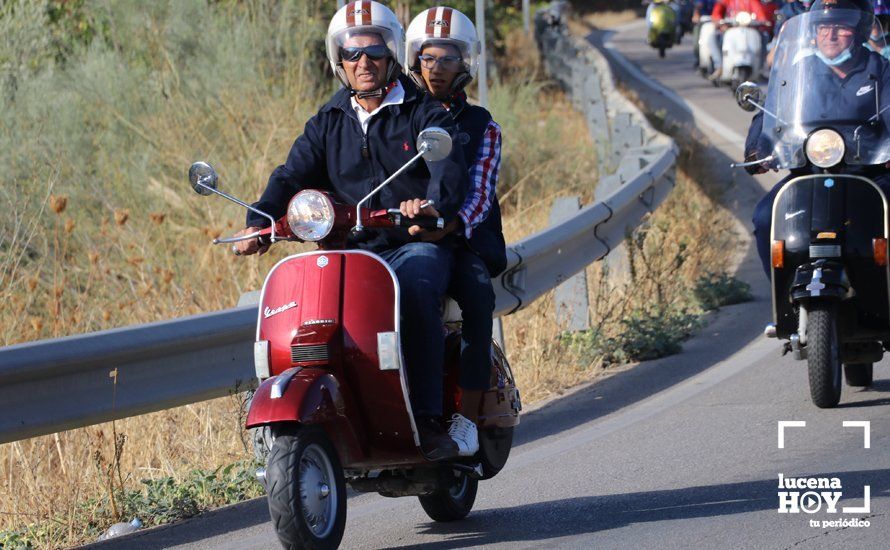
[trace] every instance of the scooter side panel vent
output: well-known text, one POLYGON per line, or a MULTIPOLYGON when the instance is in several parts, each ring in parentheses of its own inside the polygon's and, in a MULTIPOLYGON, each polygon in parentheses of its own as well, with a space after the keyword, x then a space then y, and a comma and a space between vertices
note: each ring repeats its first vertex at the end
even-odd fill
POLYGON ((329 361, 329 353, 327 344, 321 344, 317 345, 298 345, 292 346, 291 355, 292 363, 319 362, 325 362, 329 361))
POLYGON ((811 258, 832 258, 841 256, 841 246, 837 244, 830 244, 826 245, 810 245, 809 249, 811 258))

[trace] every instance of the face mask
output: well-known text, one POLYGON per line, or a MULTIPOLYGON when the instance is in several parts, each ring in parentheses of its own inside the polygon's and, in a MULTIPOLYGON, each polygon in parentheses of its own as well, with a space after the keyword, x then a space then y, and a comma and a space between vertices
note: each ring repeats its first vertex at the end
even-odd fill
POLYGON ((827 58, 822 52, 817 49, 815 54, 822 62, 831 67, 838 66, 842 64, 851 59, 852 55, 851 50, 853 48, 849 48, 837 56, 833 59, 827 58))

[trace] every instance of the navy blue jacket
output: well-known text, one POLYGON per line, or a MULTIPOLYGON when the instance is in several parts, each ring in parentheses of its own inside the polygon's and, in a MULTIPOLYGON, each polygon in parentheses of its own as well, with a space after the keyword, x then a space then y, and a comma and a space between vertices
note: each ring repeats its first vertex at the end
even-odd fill
MULTIPOLYGON (((497 276, 506 269, 507 259, 499 204, 495 193, 487 215, 483 221, 473 229, 471 238, 467 242, 468 247, 483 260, 491 277, 497 276)), ((468 104, 462 94, 452 99, 450 112, 459 125, 457 142, 463 144, 464 156, 469 164, 473 162, 482 144, 483 135, 492 116, 487 110, 482 107, 468 104)))
MULTIPOLYGON (((303 134, 296 139, 285 163, 274 170, 260 199, 254 206, 277 219, 285 214, 288 202, 299 190, 311 188, 332 191, 346 204, 354 205, 416 154, 416 140, 420 130, 437 125, 456 137, 457 128, 453 119, 440 103, 419 92, 407 77, 399 76, 405 95, 403 104, 387 106, 370 119, 366 136, 352 107, 348 90, 342 89, 307 122, 303 134)), ((398 208, 401 201, 417 198, 434 199, 436 208, 447 222, 455 218, 469 186, 469 177, 462 147, 455 146, 447 159, 430 163, 420 160, 366 203, 369 208, 398 208)), ((405 228, 383 230, 366 230, 362 235, 350 237, 350 246, 375 251, 396 248, 412 240, 405 228)), ((247 226, 268 227, 268 219, 248 212, 247 226)))

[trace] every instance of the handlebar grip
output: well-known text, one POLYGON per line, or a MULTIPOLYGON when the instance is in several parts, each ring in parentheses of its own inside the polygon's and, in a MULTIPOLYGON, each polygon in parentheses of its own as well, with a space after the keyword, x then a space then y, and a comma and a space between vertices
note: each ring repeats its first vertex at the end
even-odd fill
POLYGON ((414 218, 409 218, 405 216, 396 215, 395 224, 400 227, 405 227, 418 226, 423 229, 432 231, 439 230, 444 228, 444 219, 442 218, 426 216, 417 216, 414 218))

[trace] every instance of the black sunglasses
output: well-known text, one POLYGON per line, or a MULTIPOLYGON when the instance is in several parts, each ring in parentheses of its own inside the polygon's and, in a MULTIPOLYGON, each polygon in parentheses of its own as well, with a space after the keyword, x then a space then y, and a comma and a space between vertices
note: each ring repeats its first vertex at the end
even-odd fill
POLYGON ((341 47, 339 51, 340 58, 342 61, 357 62, 363 54, 367 55, 370 60, 379 60, 389 56, 389 49, 384 45, 370 45, 372 46, 360 47, 341 47))

